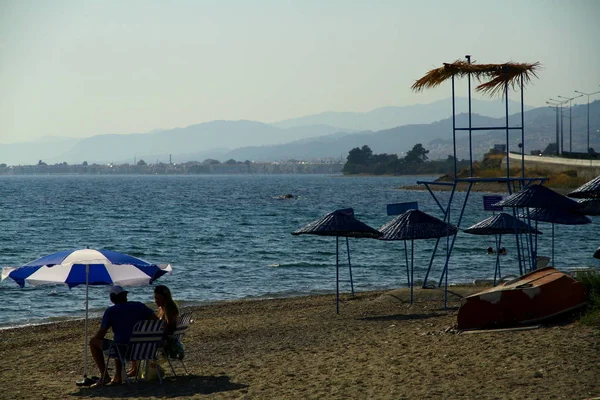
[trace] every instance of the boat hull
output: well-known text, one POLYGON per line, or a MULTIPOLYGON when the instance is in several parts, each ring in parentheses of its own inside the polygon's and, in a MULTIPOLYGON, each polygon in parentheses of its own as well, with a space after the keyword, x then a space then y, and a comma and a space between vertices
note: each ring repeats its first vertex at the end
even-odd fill
POLYGON ((491 288, 472 295, 465 298, 459 310, 457 320, 459 330, 496 328, 536 323, 548 318, 567 312, 585 305, 586 297, 584 286, 569 275, 561 272, 552 267, 547 267, 529 273, 491 288))

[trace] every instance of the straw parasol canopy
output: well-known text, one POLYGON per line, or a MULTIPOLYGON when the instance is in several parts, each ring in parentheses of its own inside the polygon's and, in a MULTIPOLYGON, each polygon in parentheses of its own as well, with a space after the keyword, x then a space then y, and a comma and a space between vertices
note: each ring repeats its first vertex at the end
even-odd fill
POLYGON ((546 187, 539 184, 528 186, 499 202, 494 204, 494 206, 505 207, 530 208, 538 208, 554 210, 560 210, 564 212, 577 210, 579 208, 579 204, 575 201, 564 196, 546 187))
POLYGON ((393 219, 378 229, 383 234, 379 239, 388 241, 399 240, 403 240, 405 243, 406 265, 407 279, 410 290, 410 302, 413 303, 414 269, 414 239, 424 239, 439 238, 453 235, 457 233, 458 229, 454 226, 419 210, 411 209, 393 219), (411 240, 411 254, 410 271, 408 260, 406 244, 406 240, 411 240))
POLYGON ((335 236, 365 238, 379 238, 382 234, 375 229, 356 219, 352 208, 348 208, 334 211, 317 220, 309 223, 293 232, 292 235, 311 234, 326 236, 335 236))
POLYGON ((463 232, 476 235, 497 235, 519 233, 526 233, 541 234, 543 233, 514 217, 506 213, 499 213, 499 214, 489 217, 475 224, 468 228, 463 230, 463 232))
POLYGON ((454 226, 421 211, 413 209, 401 214, 382 226, 379 230, 382 234, 379 240, 409 240, 437 238, 454 235, 459 230, 454 226))
POLYGON ((444 63, 442 67, 431 70, 424 76, 416 81, 411 87, 416 93, 425 89, 437 87, 445 81, 455 76, 460 77, 470 75, 482 83, 476 87, 476 91, 488 94, 492 96, 499 93, 503 93, 506 84, 514 88, 518 85, 521 76, 523 79, 523 83, 527 83, 537 76, 537 72, 541 67, 540 62, 530 63, 521 63, 509 62, 501 64, 478 64, 462 60, 458 60, 452 63, 444 63))
POLYGON ((309 223, 302 227, 291 233, 295 236, 305 234, 311 234, 323 236, 336 236, 336 313, 339 313, 339 237, 346 237, 346 241, 350 279, 352 294, 354 296, 354 292, 348 237, 365 238, 378 238, 382 235, 379 231, 356 219, 352 208, 335 210, 319 219, 309 223))
POLYGON ((571 192, 567 194, 568 197, 581 199, 588 198, 600 198, 600 175, 592 180, 584 184, 578 188, 571 192))

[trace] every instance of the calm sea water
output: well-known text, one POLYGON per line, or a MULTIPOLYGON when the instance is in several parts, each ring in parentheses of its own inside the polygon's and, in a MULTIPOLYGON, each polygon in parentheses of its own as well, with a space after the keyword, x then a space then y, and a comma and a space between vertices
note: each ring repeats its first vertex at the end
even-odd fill
MULTIPOLYGON (((89 247, 110 249, 130 254, 155 263, 172 263, 173 275, 161 278, 158 282, 168 285, 182 305, 197 304, 230 299, 279 297, 335 292, 335 238, 306 235, 295 237, 290 232, 336 209, 353 207, 357 218, 376 229, 392 218, 386 215, 386 204, 417 200, 421 210, 441 218, 441 213, 428 191, 404 191, 396 188, 434 177, 351 177, 313 175, 250 176, 0 176, 0 266, 18 266, 54 251, 89 247), (280 201, 277 196, 289 193, 298 197, 280 201)), ((83 317, 85 288, 80 286, 70 290, 64 286, 18 287, 11 279, 0 283, 0 327, 83 317)), ((369 239, 349 239, 355 290, 360 291, 406 286, 403 242, 386 242, 369 239)), ((450 266, 449 282, 456 283, 492 277, 495 258, 485 255, 485 249, 494 243, 494 237, 469 235, 459 232, 450 266)), ((591 256, 598 246, 596 220, 593 224, 582 226, 556 226, 556 265, 561 268, 599 265, 591 256)), ((435 240, 415 241, 415 279, 423 279, 435 240)), ((482 210, 482 193, 471 193, 461 229, 492 215, 482 210)), ((516 274, 518 270, 514 238, 504 236, 503 241, 509 255, 502 257, 503 274, 516 274)), ((106 287, 90 287, 90 311, 98 316, 109 304, 106 287)), ((550 224, 540 224, 539 254, 550 255, 552 241, 550 224)), ((131 287, 129 299, 152 303, 152 287, 131 287)), ((341 291, 350 292, 347 266, 341 266, 341 291)), ((432 279, 438 281, 443 263, 441 254, 434 263, 432 279)), ((452 215, 457 216, 465 193, 457 193, 452 215)), ((346 261, 345 241, 340 241, 340 261, 346 261)), ((449 193, 439 193, 442 199, 447 200, 449 193)))

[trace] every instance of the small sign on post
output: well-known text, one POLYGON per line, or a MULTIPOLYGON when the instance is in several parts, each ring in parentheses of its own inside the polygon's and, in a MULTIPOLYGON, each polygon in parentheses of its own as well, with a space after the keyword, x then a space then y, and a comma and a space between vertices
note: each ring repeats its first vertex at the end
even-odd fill
POLYGON ((399 215, 409 210, 413 209, 418 210, 418 202, 407 202, 403 203, 399 203, 389 204, 387 206, 387 215, 399 215))
POLYGON ((493 205, 499 202, 503 199, 501 195, 492 195, 490 196, 483 196, 483 202, 484 210, 487 211, 501 211, 504 209, 500 206, 495 206, 493 205))

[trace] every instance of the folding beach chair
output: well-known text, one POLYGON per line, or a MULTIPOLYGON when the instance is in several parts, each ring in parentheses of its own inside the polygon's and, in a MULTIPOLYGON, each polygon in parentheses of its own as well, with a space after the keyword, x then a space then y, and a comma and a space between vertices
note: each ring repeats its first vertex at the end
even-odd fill
MULTIPOLYGON (((127 345, 122 344, 112 343, 107 352, 106 366, 110 358, 119 359, 123 366, 122 370, 123 380, 129 382, 126 370, 127 361, 146 361, 146 373, 148 373, 149 367, 149 361, 157 362, 157 349, 163 342, 162 336, 165 328, 163 320, 144 320, 136 323, 133 329, 130 341, 127 345)), ((162 385, 162 378, 159 373, 159 380, 162 385)))
MULTIPOLYGON (((192 321, 191 318, 193 313, 189 312, 184 312, 178 319, 176 329, 171 337, 182 343, 183 339, 188 328, 192 321)), ((174 357, 170 354, 163 347, 163 355, 167 360, 174 376, 177 376, 172 361, 176 360, 180 362, 184 370, 186 375, 188 375, 187 369, 183 360, 183 354, 179 357, 174 357)))

